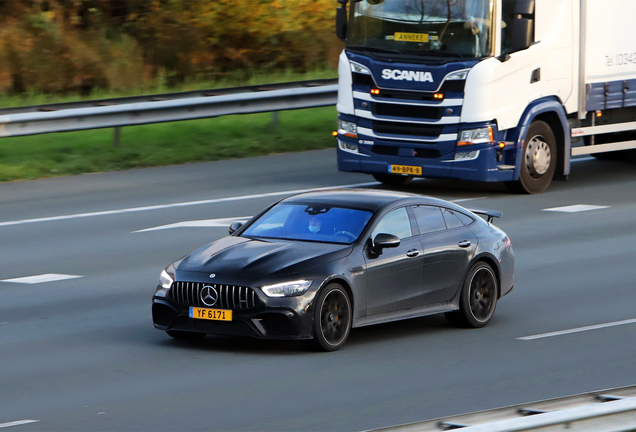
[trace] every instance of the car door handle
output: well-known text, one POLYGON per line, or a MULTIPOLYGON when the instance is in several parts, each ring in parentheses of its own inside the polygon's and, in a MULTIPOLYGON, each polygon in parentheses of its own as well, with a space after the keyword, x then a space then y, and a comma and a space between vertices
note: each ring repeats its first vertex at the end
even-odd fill
POLYGON ((469 247, 471 244, 472 243, 468 240, 463 240, 459 242, 458 245, 463 248, 469 247))
POLYGON ((419 255, 420 251, 416 249, 412 249, 412 250, 407 251, 406 255, 409 257, 415 257, 419 255))

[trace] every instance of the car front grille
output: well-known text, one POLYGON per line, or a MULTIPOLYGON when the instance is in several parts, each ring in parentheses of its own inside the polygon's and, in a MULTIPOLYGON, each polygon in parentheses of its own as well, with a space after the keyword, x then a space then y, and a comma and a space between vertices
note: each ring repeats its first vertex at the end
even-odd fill
POLYGON ((221 308, 236 310, 237 309, 248 309, 256 306, 257 296, 252 288, 232 285, 210 284, 191 282, 184 282, 178 281, 173 283, 169 295, 171 299, 177 303, 191 306, 221 308), (201 293, 204 287, 211 287, 216 294, 217 301, 212 305, 208 305, 204 304, 201 297, 201 293))

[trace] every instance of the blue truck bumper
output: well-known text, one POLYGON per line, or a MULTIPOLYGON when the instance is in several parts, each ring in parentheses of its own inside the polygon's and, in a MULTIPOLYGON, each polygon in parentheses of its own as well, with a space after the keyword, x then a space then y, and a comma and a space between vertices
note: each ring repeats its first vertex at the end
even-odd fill
MULTIPOLYGON (((454 160, 455 153, 436 159, 429 159, 405 156, 391 156, 374 154, 370 146, 359 145, 359 153, 343 150, 339 144, 338 149, 338 170, 348 172, 358 172, 372 174, 389 174, 391 165, 415 166, 423 168, 421 177, 430 178, 442 178, 489 182, 499 182, 516 180, 514 171, 510 165, 505 165, 505 161, 515 160, 516 149, 512 148, 501 150, 494 146, 476 146, 469 151, 479 151, 478 156, 470 160, 454 160)), ((459 151, 465 152, 469 149, 463 148, 459 151)))

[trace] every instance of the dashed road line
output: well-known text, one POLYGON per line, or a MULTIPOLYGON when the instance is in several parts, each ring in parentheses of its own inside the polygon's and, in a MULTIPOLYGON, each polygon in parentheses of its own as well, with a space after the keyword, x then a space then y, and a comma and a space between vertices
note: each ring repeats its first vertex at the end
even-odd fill
POLYGON ((30 420, 22 420, 4 423, 0 423, 0 428, 5 428, 9 427, 16 426, 33 423, 40 421, 38 420, 32 420, 28 419, 30 420))
POLYGON ((582 204, 574 205, 558 207, 543 209, 543 211, 573 213, 589 211, 609 208, 609 206, 588 205, 582 204))
POLYGON ((72 279, 84 277, 77 275, 55 274, 43 274, 39 275, 1 280, 0 282, 16 283, 25 284, 34 284, 72 279))
POLYGON ((534 335, 530 336, 516 338, 519 340, 525 340, 523 341, 533 340, 557 336, 599 329, 636 323, 636 319, 630 319, 602 324, 601 324, 571 329, 553 332, 534 335))

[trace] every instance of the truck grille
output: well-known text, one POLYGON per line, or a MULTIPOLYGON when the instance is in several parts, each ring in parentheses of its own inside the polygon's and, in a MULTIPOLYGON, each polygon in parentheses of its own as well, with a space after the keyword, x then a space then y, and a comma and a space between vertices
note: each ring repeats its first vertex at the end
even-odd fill
POLYGON ((439 120, 443 114, 443 108, 439 107, 418 106, 410 105, 387 104, 379 103, 372 103, 371 105, 373 114, 383 116, 406 117, 422 119, 430 119, 439 120))
POLYGON ((405 135, 436 138, 440 135, 443 127, 432 125, 405 123, 384 122, 380 121, 373 121, 373 129, 376 133, 385 134, 405 135))
POLYGON ((212 284, 208 284, 192 282, 182 282, 178 281, 173 283, 169 295, 172 300, 178 303, 191 306, 233 309, 247 309, 255 307, 257 299, 255 292, 251 288, 231 285, 212 284), (205 305, 201 298, 201 290, 207 286, 212 287, 217 294, 217 302, 212 306, 205 305))

